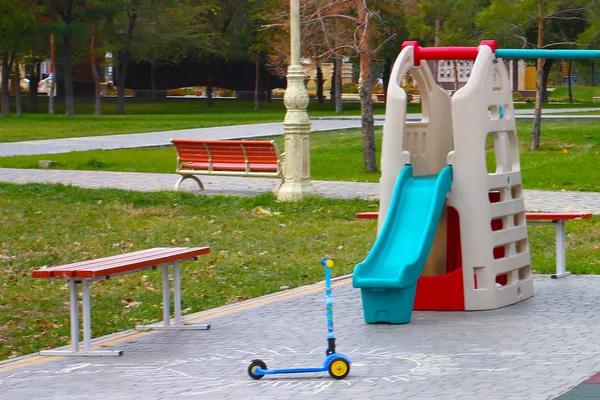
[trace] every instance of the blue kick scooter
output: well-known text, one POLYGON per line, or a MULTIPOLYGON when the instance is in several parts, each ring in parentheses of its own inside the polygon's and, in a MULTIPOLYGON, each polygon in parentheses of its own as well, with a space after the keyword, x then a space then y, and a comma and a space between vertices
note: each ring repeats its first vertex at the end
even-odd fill
POLYGON ((326 352, 326 357, 324 361, 323 366, 314 368, 267 369, 265 362, 259 359, 252 360, 247 372, 251 378, 258 380, 262 378, 266 375, 278 374, 297 373, 322 372, 327 371, 332 378, 340 380, 345 378, 350 373, 350 360, 344 355, 335 352, 335 340, 333 328, 332 296, 331 294, 330 269, 334 264, 333 260, 328 258, 323 258, 320 263, 324 266, 325 274, 325 282, 326 304, 328 328, 328 346, 326 352))

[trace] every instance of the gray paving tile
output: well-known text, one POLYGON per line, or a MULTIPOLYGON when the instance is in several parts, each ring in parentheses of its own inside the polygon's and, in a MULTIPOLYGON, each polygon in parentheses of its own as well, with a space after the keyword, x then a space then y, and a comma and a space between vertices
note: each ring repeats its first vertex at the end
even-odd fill
POLYGON ((365 325, 362 319, 360 293, 348 284, 335 288, 334 297, 338 350, 353 361, 349 377, 342 381, 331 380, 326 373, 296 374, 267 376, 259 381, 250 380, 246 372, 250 359, 261 358, 272 368, 320 366, 324 358, 326 331, 322 293, 308 294, 214 319, 211 330, 154 333, 119 345, 125 355, 115 358, 59 359, 0 374, 0 399, 25 398, 33 399, 58 398, 69 400, 84 398, 120 399, 125 397, 150 399, 223 398, 341 398, 370 399, 374 398, 449 399, 548 399, 565 392, 600 370, 600 342, 596 339, 600 318, 600 276, 572 276, 556 281, 545 276, 535 276, 536 297, 510 307, 484 312, 415 312, 413 321, 406 325, 365 325), (573 311, 585 303, 586 310, 573 311))

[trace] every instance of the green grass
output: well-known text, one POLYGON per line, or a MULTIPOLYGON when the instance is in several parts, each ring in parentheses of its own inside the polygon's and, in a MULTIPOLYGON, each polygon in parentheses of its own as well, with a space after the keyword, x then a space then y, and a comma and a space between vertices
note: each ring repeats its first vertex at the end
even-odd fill
MULTIPOLYGON (((134 102, 126 105, 126 115, 116 115, 114 111, 115 104, 103 104, 103 115, 95 116, 90 103, 76 103, 76 116, 70 117, 63 115, 57 110, 57 114, 53 115, 42 113, 26 113, 21 117, 12 116, 0 119, 0 142, 10 142, 34 140, 150 132, 232 125, 283 121, 286 111, 282 100, 274 100, 270 103, 261 103, 259 110, 254 110, 253 103, 242 101, 216 101, 212 107, 208 106, 205 100, 192 100, 194 101, 176 100, 157 102, 134 102)), ((336 115, 329 103, 320 104, 311 102, 308 111, 312 117, 336 115)), ((343 115, 360 115, 360 105, 356 103, 345 103, 343 115)), ((376 103, 374 107, 374 113, 383 113, 384 105, 376 103)), ((412 112, 419 112, 419 105, 411 105, 412 112)))
MULTIPOLYGON (((0 184, 0 360, 67 344, 69 340, 69 319, 68 286, 65 282, 30 278, 35 269, 154 247, 185 246, 211 246, 211 253, 200 257, 197 262, 184 263, 182 271, 182 297, 184 313, 191 313, 322 280, 321 256, 330 256, 336 259, 335 277, 351 273, 356 263, 362 261, 375 241, 376 221, 355 220, 355 212, 377 210, 377 203, 360 200, 338 200, 315 198, 294 202, 277 202, 271 193, 254 197, 202 196, 171 192, 140 193, 116 190, 95 190, 61 186, 33 184, 25 185, 0 184), (271 213, 259 212, 259 206, 271 213)), ((149 271, 93 283, 91 292, 93 308, 92 330, 97 337, 161 319, 161 277, 159 271, 149 271)), ((600 247, 600 217, 567 223, 567 262, 569 270, 578 273, 600 273, 597 261, 600 247)), ((554 272, 554 230, 548 227, 533 227, 531 233, 532 264, 536 272, 549 273, 554 272)))
MULTIPOLYGON (((0 185, 0 300, 0 359, 66 344, 69 339, 67 283, 31 278, 31 271, 38 268, 154 247, 187 246, 210 246, 212 251, 197 262, 184 264, 182 286, 183 309, 194 312, 322 280, 321 256, 333 256, 337 261, 334 276, 351 273, 355 264, 364 259, 375 238, 374 226, 354 218, 355 212, 373 208, 367 201, 355 200, 346 201, 315 198, 298 202, 277 202, 272 194, 250 197, 199 196, 182 193, 139 193, 114 190, 89 190, 57 185, 0 185), (257 206, 271 211, 272 216, 257 211, 257 206)), ((91 330, 98 336, 161 319, 161 278, 158 272, 149 271, 95 283, 92 289, 94 315, 91 330), (134 301, 140 304, 133 307, 123 307, 134 301)))
MULTIPOLYGON (((593 97, 600 96, 600 86, 592 87, 593 86, 588 86, 572 85, 572 91, 575 104, 576 103, 593 103, 593 97)), ((554 91, 550 94, 549 99, 551 101, 569 101, 569 91, 567 86, 559 86, 561 87, 556 87, 554 91)))
MULTIPOLYGON (((526 189, 589 191, 600 191, 600 172, 598 166, 600 151, 600 127, 596 121, 554 122, 543 122, 542 147, 537 151, 530 151, 531 122, 521 121, 517 123, 520 147, 520 156, 524 185, 526 189)), ((148 148, 104 151, 100 150, 49 155, 19 156, 0 158, 0 167, 23 168, 38 168, 38 160, 44 159, 56 161, 56 169, 70 169, 145 172, 174 173, 176 164, 176 151, 172 148, 148 148)), ((362 144, 362 132, 358 130, 344 130, 346 131, 323 132, 311 134, 311 174, 313 179, 320 180, 360 181, 377 182, 380 177, 380 172, 371 173, 364 170, 362 144)), ((381 145, 381 128, 377 128, 376 135, 378 153, 376 158, 379 162, 381 145)), ((283 151, 283 137, 275 137, 279 147, 283 151)), ((491 151, 492 146, 488 146, 488 164, 493 162, 491 151)))
MULTIPOLYGON (((600 192, 600 172, 597 167, 600 154, 600 126, 594 121, 552 122, 547 121, 542 123, 541 145, 539 150, 533 152, 529 149, 531 138, 531 122, 521 121, 517 123, 520 155, 523 184, 526 189, 555 190, 584 191, 600 192)), ((494 157, 492 152, 493 146, 492 142, 488 140, 487 152, 488 170, 493 171, 494 157)))

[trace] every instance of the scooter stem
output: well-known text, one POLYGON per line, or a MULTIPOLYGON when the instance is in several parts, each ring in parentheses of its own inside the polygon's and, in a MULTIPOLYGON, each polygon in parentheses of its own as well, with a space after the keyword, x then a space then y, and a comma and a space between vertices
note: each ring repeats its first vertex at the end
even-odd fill
POLYGON ((333 303, 331 291, 331 276, 330 267, 333 266, 333 260, 328 258, 324 258, 320 261, 324 267, 325 277, 326 310, 327 312, 328 338, 328 347, 326 351, 326 355, 330 355, 336 352, 335 347, 335 340, 333 322, 333 314, 332 305, 333 303))

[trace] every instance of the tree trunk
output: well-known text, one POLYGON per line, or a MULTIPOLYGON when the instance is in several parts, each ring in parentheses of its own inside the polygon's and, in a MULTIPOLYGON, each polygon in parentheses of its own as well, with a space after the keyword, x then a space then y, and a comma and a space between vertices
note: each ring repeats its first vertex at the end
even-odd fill
POLYGON ((95 48, 98 28, 96 23, 93 26, 93 34, 90 45, 90 61, 92 72, 93 79, 94 83, 94 115, 101 115, 101 100, 100 85, 100 81, 95 54, 95 48))
POLYGON ((258 55, 255 64, 255 80, 254 101, 254 108, 255 110, 259 110, 259 88, 260 84, 259 67, 260 67, 258 57, 258 55))
POLYGON ((550 72, 553 65, 555 61, 554 59, 546 59, 544 63, 543 70, 543 75, 542 96, 542 103, 544 104, 548 104, 549 100, 548 98, 548 94, 547 85, 550 72))
POLYGON ((335 81, 336 73, 335 75, 336 69, 336 60, 335 56, 332 60, 332 73, 330 83, 331 81, 330 90, 330 104, 331 104, 335 107, 336 98, 335 95, 335 81))
MULTIPOLYGON (((440 47, 440 37, 441 23, 439 19, 440 18, 436 18, 434 24, 434 47, 440 47)), ((440 69, 440 65, 439 61, 428 61, 428 64, 431 69, 434 81, 434 82, 438 82, 439 71, 440 69)))
POLYGON ((266 101, 269 103, 271 103, 272 98, 272 94, 271 83, 267 74, 265 81, 266 95, 266 101))
POLYGON ((207 101, 207 105, 210 107, 212 107, 213 103, 212 93, 213 89, 212 78, 212 74, 209 74, 207 78, 206 95, 207 101))
POLYGON ((9 64, 9 52, 5 50, 2 54, 2 66, 1 77, 2 75, 1 84, 2 85, 1 92, 1 99, 2 117, 6 117, 10 116, 10 107, 9 84, 9 79, 11 67, 9 64))
POLYGON ((387 102, 388 85, 389 85, 390 78, 392 65, 393 61, 386 59, 385 61, 383 73, 383 86, 384 90, 385 102, 387 102))
POLYGON ((572 60, 569 60, 568 63, 568 85, 569 101, 572 105, 573 103, 573 99, 572 84, 571 80, 572 70, 572 60))
POLYGON ((151 94, 151 98, 152 100, 156 100, 156 82, 155 69, 155 65, 153 64, 151 64, 150 68, 150 74, 151 94))
POLYGON ((55 50, 55 46, 54 35, 51 35, 50 38, 51 65, 51 75, 52 77, 50 81, 50 86, 48 94, 49 98, 49 103, 48 110, 49 114, 55 114, 55 98, 54 93, 55 95, 56 79, 56 73, 55 50))
POLYGON ((335 106, 336 114, 340 114, 343 112, 342 93, 342 69, 343 61, 341 56, 336 56, 334 60, 335 64, 333 81, 334 87, 334 94, 335 98, 334 102, 335 106))
POLYGON ((375 139, 374 132, 374 124, 372 94, 372 66, 373 54, 371 46, 372 31, 372 26, 369 22, 369 11, 366 6, 366 2, 360 0, 356 0, 356 7, 358 20, 361 27, 358 32, 358 48, 360 56, 360 83, 359 94, 361 105, 361 123, 363 131, 363 143, 364 161, 365 169, 370 172, 377 172, 375 139))
POLYGON ((317 61, 316 66, 317 89, 317 99, 318 103, 324 103, 324 97, 323 88, 324 82, 322 70, 320 62, 317 61))
POLYGON ((20 83, 21 77, 18 60, 15 60, 14 67, 15 94, 15 103, 16 115, 20 117, 21 115, 22 117, 22 107, 21 96, 20 83))
POLYGON ((70 116, 75 116, 74 103, 73 83, 72 70, 72 36, 70 32, 67 34, 63 35, 64 49, 63 48, 64 56, 64 65, 65 95, 65 115, 70 116))
POLYGON ((374 134, 374 123, 372 97, 372 84, 371 59, 369 56, 361 54, 360 58, 361 80, 362 82, 360 86, 359 93, 361 104, 361 123, 363 131, 363 140, 364 164, 367 171, 373 172, 377 171, 375 152, 376 148, 374 134))
POLYGON ((130 48, 133 38, 133 32, 136 26, 137 20, 137 11, 132 2, 128 2, 126 6, 128 18, 127 45, 120 50, 117 64, 118 68, 117 73, 117 95, 116 114, 125 114, 125 83, 130 57, 130 48))
POLYGON ((121 53, 117 62, 117 67, 116 71, 117 79, 117 93, 116 114, 125 114, 125 81, 129 60, 129 53, 127 49, 122 49, 120 53, 121 53))
MULTIPOLYGON (((543 80, 543 59, 539 58, 537 60, 536 89, 536 97, 534 119, 532 130, 532 140, 530 148, 532 150, 539 150, 541 131, 541 124, 543 80)), ((544 0, 538 0, 538 29, 537 48, 539 49, 543 48, 545 19, 544 12, 544 0)))
POLYGON ((31 66, 32 70, 29 76, 29 102, 31 107, 31 111, 37 113, 39 110, 39 101, 38 93, 40 78, 40 73, 41 63, 36 61, 31 66))

